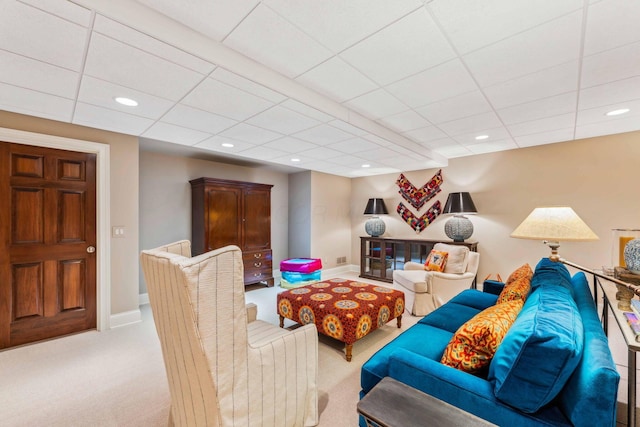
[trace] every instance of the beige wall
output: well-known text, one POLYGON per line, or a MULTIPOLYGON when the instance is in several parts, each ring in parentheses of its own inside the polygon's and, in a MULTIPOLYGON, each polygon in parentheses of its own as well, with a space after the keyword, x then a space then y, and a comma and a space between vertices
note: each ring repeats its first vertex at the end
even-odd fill
POLYGON ((312 171, 311 178, 311 258, 321 258, 324 268, 332 268, 337 266, 336 257, 347 256, 347 264, 359 264, 359 258, 351 259, 350 243, 352 240, 350 203, 352 194, 351 187, 351 179, 312 171))
POLYGON ((79 126, 12 113, 0 111, 0 127, 108 144, 110 148, 110 170, 111 202, 110 213, 112 225, 126 226, 126 238, 111 239, 111 314, 123 313, 138 309, 138 294, 137 289, 138 265, 138 139, 135 137, 79 126))
MULTIPOLYGON (((288 175, 259 168, 249 168, 196 159, 172 156, 145 151, 140 151, 140 245, 143 250, 181 239, 191 239, 191 192, 189 180, 204 177, 208 177, 260 183, 273 185, 271 193, 271 233, 274 269, 278 268, 281 260, 288 257, 288 175)), ((141 294, 146 293, 146 287, 141 276, 139 290, 141 294)))
MULTIPOLYGON (((471 240, 478 240, 481 257, 479 275, 480 280, 490 273, 500 273, 503 277, 524 262, 535 263, 551 251, 540 242, 510 238, 510 234, 536 206, 571 206, 600 237, 600 241, 579 243, 561 243, 560 252, 565 258, 588 267, 597 268, 611 263, 611 228, 640 228, 640 198, 638 194, 640 147, 640 132, 629 133, 454 159, 443 170, 442 192, 426 206, 439 199, 444 206, 449 191, 470 191, 479 213, 470 217, 475 230, 471 240)), ((446 238, 443 229, 448 216, 440 216, 418 236, 396 213, 396 206, 402 200, 395 183, 398 174, 352 179, 352 230, 351 253, 354 264, 359 264, 358 236, 364 235, 364 223, 366 219, 361 213, 369 197, 383 197, 391 214, 383 218, 387 225, 385 236, 394 237, 434 239, 446 238)), ((437 169, 404 173, 415 186, 421 186, 431 178, 437 169)))

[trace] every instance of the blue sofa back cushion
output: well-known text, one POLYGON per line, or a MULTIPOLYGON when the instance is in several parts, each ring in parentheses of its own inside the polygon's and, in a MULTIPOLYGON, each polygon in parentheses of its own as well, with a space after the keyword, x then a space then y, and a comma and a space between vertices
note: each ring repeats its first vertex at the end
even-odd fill
POLYGON ((572 278, 570 273, 564 264, 552 261, 548 258, 542 258, 538 263, 531 281, 531 292, 533 292, 541 285, 547 283, 553 283, 557 285, 562 286, 570 290, 575 300, 575 295, 572 282, 572 278))
POLYGON ((584 343, 584 334, 582 321, 570 290, 563 286, 558 286, 557 281, 542 283, 528 298, 522 310, 498 349, 489 368, 488 379, 493 385, 496 398, 526 413, 534 413, 551 401, 559 394, 580 361, 584 343))

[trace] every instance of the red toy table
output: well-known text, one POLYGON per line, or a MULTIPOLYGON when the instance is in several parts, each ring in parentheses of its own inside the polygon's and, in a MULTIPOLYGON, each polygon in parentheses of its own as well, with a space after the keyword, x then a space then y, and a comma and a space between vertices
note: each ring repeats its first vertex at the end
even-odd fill
POLYGON ((285 318, 304 324, 315 323, 319 333, 326 335, 344 342, 347 361, 351 361, 353 343, 364 336, 395 318, 397 319, 397 327, 401 328, 401 320, 404 309, 404 293, 394 289, 346 279, 332 279, 282 292, 277 297, 278 310, 280 317, 280 326, 283 327, 285 318))

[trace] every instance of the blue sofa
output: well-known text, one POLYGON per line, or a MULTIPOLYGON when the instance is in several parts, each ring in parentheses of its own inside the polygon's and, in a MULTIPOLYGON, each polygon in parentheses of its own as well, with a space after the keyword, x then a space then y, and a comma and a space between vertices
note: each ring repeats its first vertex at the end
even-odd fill
POLYGON ((545 258, 538 263, 531 279, 531 290, 522 309, 497 350, 488 368, 480 374, 471 374, 439 363, 445 348, 458 328, 485 308, 495 304, 498 294, 469 289, 462 292, 445 304, 425 317, 377 352, 363 366, 361 372, 361 398, 383 378, 388 376, 500 426, 615 426, 618 382, 620 378, 610 352, 585 275, 581 271, 572 277, 564 265, 545 258))

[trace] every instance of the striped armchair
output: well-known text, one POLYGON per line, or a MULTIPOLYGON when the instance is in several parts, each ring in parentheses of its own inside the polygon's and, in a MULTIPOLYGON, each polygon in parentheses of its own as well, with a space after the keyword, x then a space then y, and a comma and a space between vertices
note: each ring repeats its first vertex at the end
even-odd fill
POLYGON ((185 240, 142 252, 141 261, 157 331, 161 344, 171 395, 171 408, 169 425, 190 426, 250 427, 259 426, 312 426, 318 423, 318 402, 317 382, 318 348, 317 332, 313 324, 289 331, 256 319, 256 305, 245 305, 242 254, 237 246, 228 246, 191 258, 189 241, 185 240))

